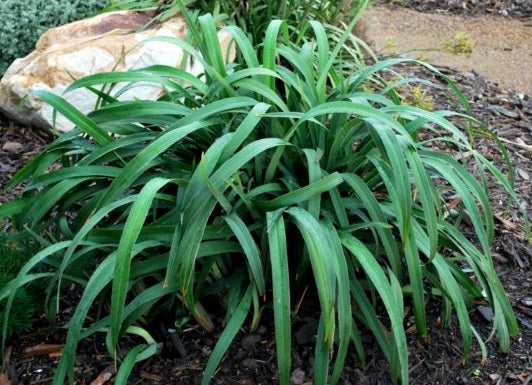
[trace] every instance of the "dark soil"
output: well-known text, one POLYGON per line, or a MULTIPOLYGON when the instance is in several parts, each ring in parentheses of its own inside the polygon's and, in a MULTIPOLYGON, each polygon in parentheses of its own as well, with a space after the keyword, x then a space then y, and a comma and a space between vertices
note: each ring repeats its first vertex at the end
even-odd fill
MULTIPOLYGON (((496 239, 493 247, 496 267, 520 322, 521 333, 513 342, 511 352, 507 354, 498 353, 496 337, 488 343, 489 354, 487 362, 481 362, 479 345, 474 345, 473 352, 466 363, 462 364, 460 333, 455 319, 448 328, 439 329, 439 303, 433 302, 429 314, 430 332, 428 341, 419 341, 413 329, 409 336, 410 358, 410 378, 413 385, 439 384, 444 385, 466 384, 521 385, 532 385, 532 246, 526 239, 523 224, 516 206, 508 206, 508 195, 498 184, 491 184, 490 195, 496 218, 496 239)), ((515 169, 515 188, 520 196, 520 205, 532 212, 532 197, 530 192, 532 173, 532 102, 529 95, 517 94, 501 90, 474 73, 462 74, 446 68, 441 69, 456 81, 467 96, 476 117, 497 134, 506 146, 515 169)), ((168 332, 169 324, 154 322, 153 336, 164 345, 161 354, 136 365, 130 380, 130 384, 198 384, 208 357, 221 331, 223 320, 218 318, 215 323, 219 327, 213 334, 207 334, 194 327, 186 328, 180 333, 172 335, 168 332)), ((263 323, 253 335, 244 330, 234 342, 214 378, 212 384, 277 384, 273 321, 266 311, 263 323)), ((23 350, 41 344, 64 344, 66 333, 64 329, 49 329, 44 321, 37 320, 34 332, 13 337, 7 342, 11 351, 6 372, 13 384, 50 384, 58 359, 59 348, 51 348, 52 353, 30 356, 23 350)), ((31 129, 17 126, 0 115, 0 187, 5 185, 15 171, 38 153, 51 139, 50 135, 35 132, 31 129)), ((313 341, 317 316, 310 305, 295 319, 292 384, 312 384, 313 341)), ((113 372, 112 359, 108 356, 103 337, 92 337, 83 342, 76 357, 76 377, 79 384, 104 384, 113 372)), ((361 364, 352 351, 341 380, 341 384, 364 385, 391 384, 387 370, 387 365, 375 342, 368 334, 366 339, 367 357, 365 364, 361 364)), ((532 4, 530 0, 498 1, 425 1, 405 0, 401 4, 428 11, 464 12, 464 8, 456 8, 455 3, 466 3, 465 12, 496 12, 496 4, 503 4, 511 17, 530 17, 532 4)), ((488 338, 492 326, 484 308, 479 305, 471 309, 472 321, 484 340, 488 338)), ((502 170, 507 170, 500 152, 492 141, 482 139, 476 144, 480 150, 502 170)), ((448 96, 436 91, 431 93, 438 108, 455 108, 447 104, 448 96)), ((21 190, 17 190, 0 195, 0 203, 8 200, 21 190)), ((66 305, 61 318, 68 319, 72 308, 66 305)), ((402 71, 418 72, 423 70, 409 68, 402 71)), ((75 299, 69 304, 75 307, 75 299)), ((127 350, 127 341, 122 349, 127 350)))

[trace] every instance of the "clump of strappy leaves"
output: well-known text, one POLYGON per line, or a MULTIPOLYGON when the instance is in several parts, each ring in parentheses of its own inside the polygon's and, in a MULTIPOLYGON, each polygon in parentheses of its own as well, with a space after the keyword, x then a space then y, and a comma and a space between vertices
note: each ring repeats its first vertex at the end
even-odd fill
POLYGON ((178 68, 155 66, 136 71, 99 74, 75 81, 65 92, 86 87, 101 95, 101 106, 86 116, 58 96, 43 91, 38 94, 78 127, 60 137, 12 179, 9 188, 27 180, 23 195, 0 207, 0 217, 9 215, 21 235, 34 233, 55 241, 27 261, 15 279, 0 291, 0 298, 11 300, 26 283, 45 278, 50 296, 59 295, 66 282, 76 285, 83 294, 68 325, 68 336, 53 384, 73 380, 76 349, 80 340, 96 333, 105 333, 109 352, 118 362, 117 384, 124 384, 135 363, 158 353, 147 319, 162 308, 173 323, 190 315, 200 327, 211 332, 218 320, 211 315, 223 308, 225 326, 205 367, 202 384, 208 384, 237 332, 246 324, 252 330, 260 324, 263 306, 272 307, 274 314, 279 382, 284 385, 290 382, 293 311, 302 295, 301 284, 312 284, 320 311, 315 349, 314 382, 319 385, 338 383, 350 346, 363 364, 366 354, 361 332, 372 334, 388 361, 392 379, 408 384, 408 349, 406 341, 406 307, 410 308, 420 337, 428 338, 427 303, 440 303, 442 324, 446 326, 455 312, 460 327, 465 358, 471 350, 474 336, 484 345, 469 318, 467 306, 473 297, 492 306, 500 348, 506 352, 517 329, 516 318, 494 268, 490 251, 495 229, 485 181, 489 172, 516 198, 511 184, 471 143, 477 134, 487 135, 467 113, 468 105, 454 83, 429 65, 405 59, 390 59, 366 65, 350 32, 357 17, 343 34, 314 20, 295 34, 283 20, 271 20, 257 46, 243 30, 233 25, 223 27, 234 39, 237 61, 226 65, 217 35, 218 25, 210 13, 195 19, 193 14, 185 13, 191 34, 188 42, 164 37, 155 38, 178 45, 205 67, 203 76, 195 77, 178 68), (461 102, 454 111, 429 111, 403 103, 395 88, 407 83, 431 84, 417 79, 402 79, 389 85, 378 75, 406 62, 422 65, 443 79, 461 102), (126 88, 149 82, 162 86, 167 93, 156 101, 117 101, 126 88), (138 334, 146 341, 123 354, 119 348, 126 334, 138 334), (467 239, 460 231, 460 219, 468 215, 476 240, 467 239), (461 162, 465 153, 476 164, 479 182, 461 162), (460 121, 462 129, 450 121, 460 121))
POLYGON ((131 0, 111 0, 104 11, 125 10, 133 10, 154 13, 153 22, 163 21, 178 14, 184 6, 191 12, 212 13, 215 19, 238 25, 255 44, 263 39, 265 31, 272 20, 278 19, 287 21, 294 31, 300 31, 305 25, 308 20, 314 20, 324 24, 335 25, 345 22, 349 23, 365 6, 367 0, 339 0, 335 1, 307 0, 257 0, 253 1, 225 0, 212 1, 208 0, 145 0, 141 1, 131 0))

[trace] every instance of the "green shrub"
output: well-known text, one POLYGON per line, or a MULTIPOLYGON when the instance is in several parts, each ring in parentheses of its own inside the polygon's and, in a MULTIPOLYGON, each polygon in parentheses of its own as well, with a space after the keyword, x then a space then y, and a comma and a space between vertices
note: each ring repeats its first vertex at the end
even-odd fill
MULTIPOLYGON (((0 217, 10 216, 20 235, 40 234, 53 242, 34 256, 1 292, 0 298, 14 299, 17 289, 34 280, 47 278, 50 296, 58 295, 65 283, 74 283, 84 292, 68 325, 68 336, 53 384, 74 380, 75 351, 80 340, 94 333, 106 332, 109 353, 121 362, 115 383, 124 384, 133 364, 156 353, 157 347, 146 321, 155 310, 165 308, 171 321, 179 321, 184 307, 205 330, 214 330, 210 313, 223 308, 227 322, 205 368, 203 384, 208 383, 232 340, 248 318, 251 330, 259 325, 263 305, 273 306, 280 384, 288 385, 291 362, 291 298, 298 298, 297 283, 313 281, 321 313, 315 350, 315 384, 337 383, 351 344, 362 362, 365 356, 360 330, 370 330, 390 364, 391 378, 408 384, 408 360, 404 306, 411 305, 420 337, 427 337, 426 305, 430 300, 441 304, 444 326, 455 310, 462 334, 464 357, 470 352, 476 331, 469 318, 467 305, 473 297, 492 306, 501 349, 506 352, 517 329, 516 319, 493 266, 490 250, 494 227, 486 186, 476 180, 460 161, 466 152, 475 162, 480 175, 492 173, 515 199, 512 187, 500 172, 472 146, 476 134, 486 135, 473 118, 457 111, 428 111, 402 104, 394 88, 417 79, 403 79, 389 86, 377 75, 408 59, 392 59, 364 66, 348 39, 356 39, 346 32, 340 36, 316 21, 293 39, 285 22, 271 21, 262 40, 256 47, 239 27, 227 26, 243 60, 224 66, 214 18, 207 14, 190 23, 193 32, 190 44, 169 38, 159 38, 181 46, 205 66, 205 75, 197 78, 174 68, 156 66, 126 73, 97 74, 77 81, 66 92, 82 87, 97 88, 125 82, 161 83, 169 92, 158 101, 117 102, 112 96, 122 89, 110 89, 100 108, 85 116, 57 96, 42 91, 39 95, 78 126, 60 137, 13 178, 10 188, 26 180, 25 193, 14 201, 0 206, 0 217), (139 334, 146 340, 123 357, 118 354, 123 335, 139 334), (458 229, 463 214, 469 217, 477 239, 469 240, 458 229), (447 206, 446 196, 460 195, 462 204, 452 211, 447 206), (448 119, 461 120, 468 129, 465 133, 448 119)), ((413 61, 445 77, 428 65, 413 61)))
POLYGON ((34 49, 38 38, 49 28, 59 26, 88 16, 100 10, 107 4, 107 0, 2 0, 0 4, 0 18, 2 22, 0 26, 0 76, 2 76, 10 64, 17 58, 24 57, 34 49))

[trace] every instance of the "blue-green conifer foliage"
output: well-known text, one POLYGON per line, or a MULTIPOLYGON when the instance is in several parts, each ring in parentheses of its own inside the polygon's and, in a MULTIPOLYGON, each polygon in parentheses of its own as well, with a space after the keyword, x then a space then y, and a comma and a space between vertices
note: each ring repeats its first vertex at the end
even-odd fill
POLYGON ((27 55, 33 50, 38 39, 47 29, 85 18, 97 12, 107 5, 107 0, 1 0, 0 5, 0 47, 0 76, 2 76, 10 64, 16 59, 27 55))

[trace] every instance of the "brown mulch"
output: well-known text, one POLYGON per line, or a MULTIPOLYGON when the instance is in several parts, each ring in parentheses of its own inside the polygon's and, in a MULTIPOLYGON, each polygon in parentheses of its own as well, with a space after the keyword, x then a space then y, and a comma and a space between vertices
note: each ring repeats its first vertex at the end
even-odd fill
MULTIPOLYGON (((478 345, 474 345, 473 353, 466 364, 462 363, 459 328, 454 318, 449 327, 442 330, 438 328, 438 304, 434 303, 429 316, 430 332, 428 341, 420 341, 413 332, 409 334, 411 384, 472 385, 532 385, 532 246, 525 238, 523 225, 516 205, 508 206, 508 195, 498 184, 491 184, 490 195, 496 218, 496 239, 493 247, 496 267, 518 318, 521 331, 519 337, 514 340, 510 354, 498 354, 496 337, 488 343, 489 355, 487 362, 481 362, 478 345)), ((467 96, 476 117, 497 134, 506 147, 515 170, 515 188, 520 197, 517 205, 532 212, 531 180, 532 176, 532 97, 500 89, 473 72, 464 74, 445 68, 441 70, 456 81, 467 96)), ((186 328, 176 336, 167 331, 172 326, 163 320, 151 330, 156 340, 162 342, 161 354, 136 365, 129 384, 198 384, 207 359, 222 329, 209 335, 193 327, 186 328)), ((212 384, 277 384, 273 322, 270 314, 265 310, 263 325, 252 335, 243 330, 231 347, 212 382, 212 384)), ((49 329, 43 321, 37 321, 35 332, 13 337, 7 343, 12 349, 6 370, 13 384, 51 384, 60 351, 49 346, 65 343, 65 330, 49 329), (30 356, 23 350, 42 343, 48 344, 46 354, 30 356)), ((15 171, 37 154, 52 139, 51 135, 25 127, 19 127, 0 114, 0 188, 6 184, 15 171)), ((503 9, 512 17, 530 17, 532 8, 531 0, 496 1, 402 0, 403 5, 430 12, 490 13, 504 15, 503 9)), ((76 357, 76 376, 79 384, 112 384, 113 363, 106 351, 104 338, 97 336, 83 341, 76 357)), ((386 363, 369 332, 364 339, 367 349, 366 365, 361 365, 354 353, 350 353, 340 384, 365 385, 390 385, 386 363)), ((310 311, 295 318, 294 348, 291 384, 312 384, 313 343, 316 316, 310 311)), ((478 140, 477 146, 499 169, 507 171, 497 145, 488 140, 478 140)), ((481 306, 471 309, 472 322, 483 337, 487 338, 491 331, 491 323, 481 306)), ((438 108, 454 109, 445 93, 433 91, 432 95, 438 108)), ((16 190, 0 196, 0 203, 10 199, 21 190, 16 190)), ((215 323, 221 325, 223 319, 217 319, 215 323)), ((65 309, 65 318, 71 309, 65 309)), ((408 69, 417 73, 425 71, 408 69)))
POLYGON ((422 12, 443 13, 466 15, 478 15, 485 14, 523 19, 529 19, 532 15, 532 1, 528 0, 377 0, 374 2, 382 4, 391 4, 395 6, 401 6, 417 10, 422 12))
MULTIPOLYGON (((0 113, 0 189, 4 188, 16 171, 18 170, 43 150, 53 139, 51 134, 42 130, 29 127, 21 127, 0 113)), ((10 190, 0 195, 0 204, 13 198, 21 191, 20 187, 13 190, 10 190)))

